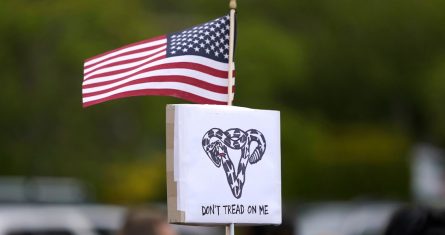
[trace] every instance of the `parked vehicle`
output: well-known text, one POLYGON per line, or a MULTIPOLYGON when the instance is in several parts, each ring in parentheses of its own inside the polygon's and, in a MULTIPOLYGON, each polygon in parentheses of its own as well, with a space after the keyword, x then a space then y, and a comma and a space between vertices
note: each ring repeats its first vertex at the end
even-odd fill
POLYGON ((301 235, 317 235, 321 234, 344 235, 379 235, 383 233, 393 213, 400 207, 400 203, 390 202, 331 202, 329 203, 319 203, 306 205, 299 209, 294 223, 296 230, 296 234, 301 235))
POLYGON ((99 235, 95 230, 94 226, 81 212, 74 208, 70 207, 48 206, 31 205, 11 206, 6 205, 0 208, 0 235, 99 235))
MULTIPOLYGON (((4 176, 0 178, 0 235, 116 235, 122 227, 125 221, 128 209, 124 207, 115 205, 110 205, 92 204, 88 202, 88 196, 86 188, 80 181, 73 178, 35 177, 6 177, 4 176)), ((172 225, 179 235, 191 235, 224 234, 224 228, 220 227, 211 227, 176 225, 172 225)), ((147 208, 143 210, 151 210, 147 208)))
MULTIPOLYGON (((7 204, 5 205, 0 205, 0 235, 114 235, 118 233, 124 223, 127 209, 119 206, 101 205, 59 205, 37 204, 7 204)), ((220 227, 187 226, 183 225, 172 225, 179 235, 199 235, 224 234, 224 228, 220 227)))

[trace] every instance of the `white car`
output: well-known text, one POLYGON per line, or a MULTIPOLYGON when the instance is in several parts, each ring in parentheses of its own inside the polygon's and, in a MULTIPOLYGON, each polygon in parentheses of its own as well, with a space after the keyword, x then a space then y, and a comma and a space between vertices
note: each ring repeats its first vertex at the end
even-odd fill
POLYGON ((324 234, 341 235, 367 235, 382 234, 384 231, 392 215, 400 205, 399 203, 391 202, 365 202, 361 203, 347 202, 335 202, 330 203, 321 203, 308 205, 298 213, 295 220, 296 234, 301 235, 320 235, 324 234))
MULTIPOLYGON (((8 204, 4 205, 0 205, 0 235, 115 235, 121 228, 125 220, 127 209, 119 206, 84 204, 86 205, 60 205, 38 204, 8 204)), ((224 227, 212 227, 172 225, 179 235, 191 235, 224 234, 224 227)))
MULTIPOLYGON (((86 203, 88 198, 85 188, 82 182, 73 178, 35 177, 28 178, 22 177, 16 177, 0 176, 0 235, 114 235, 121 229, 126 217, 127 211, 125 207, 109 205, 90 204, 86 203), (28 203, 33 201, 33 205, 28 203)), ((224 234, 224 227, 212 227, 172 225, 179 235, 224 234)))
POLYGON ((89 221, 83 216, 74 210, 66 208, 31 206, 18 206, 20 207, 5 206, 0 209, 0 235, 41 235, 45 234, 58 235, 96 235, 89 221))

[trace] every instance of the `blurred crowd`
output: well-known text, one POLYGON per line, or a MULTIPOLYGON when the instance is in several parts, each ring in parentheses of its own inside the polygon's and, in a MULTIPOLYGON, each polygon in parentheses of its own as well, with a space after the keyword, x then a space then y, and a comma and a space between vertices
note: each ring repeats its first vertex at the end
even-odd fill
MULTIPOLYGON (((381 229, 372 231, 364 228, 359 232, 332 229, 319 230, 319 232, 309 232, 303 231, 292 223, 292 221, 285 217, 282 224, 278 226, 240 226, 236 233, 243 235, 445 235, 445 210, 441 209, 435 209, 419 206, 400 206, 394 211, 381 229)), ((124 225, 118 235, 179 235, 182 233, 175 226, 168 223, 165 214, 159 211, 155 212, 151 210, 143 209, 135 209, 128 212, 124 225)), ((321 223, 317 226, 322 229, 325 225, 321 223)), ((223 234, 223 230, 219 230, 216 234, 223 234)), ((215 234, 215 230, 214 232, 206 234, 215 234)))

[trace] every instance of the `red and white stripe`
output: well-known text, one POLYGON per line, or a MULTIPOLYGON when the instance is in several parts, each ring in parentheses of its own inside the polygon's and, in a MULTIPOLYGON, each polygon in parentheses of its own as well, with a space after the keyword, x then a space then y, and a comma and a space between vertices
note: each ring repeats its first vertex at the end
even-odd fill
POLYGON ((152 95, 173 96, 197 103, 214 104, 226 104, 228 100, 228 64, 219 62, 199 56, 187 55, 170 57, 166 57, 167 38, 164 36, 132 44, 97 56, 86 60, 84 64, 84 79, 82 87, 83 99, 83 106, 85 107, 110 100, 129 96, 152 95))

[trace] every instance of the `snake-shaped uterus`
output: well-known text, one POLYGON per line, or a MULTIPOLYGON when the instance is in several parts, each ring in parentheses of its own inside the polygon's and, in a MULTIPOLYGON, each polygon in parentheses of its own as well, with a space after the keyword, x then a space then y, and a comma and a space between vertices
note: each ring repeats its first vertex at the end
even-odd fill
POLYGON ((203 135, 202 144, 203 148, 209 158, 218 168, 222 165, 233 196, 238 199, 241 197, 243 188, 245 181, 245 175, 248 163, 254 164, 261 160, 266 149, 266 141, 264 136, 259 130, 251 129, 244 131, 238 128, 233 128, 223 131, 218 128, 212 128, 203 135), (236 170, 235 167, 229 155, 227 147, 237 150, 241 150, 241 156, 236 170), (256 146, 251 144, 256 142, 256 146), (252 151, 250 150, 254 147, 252 151))

